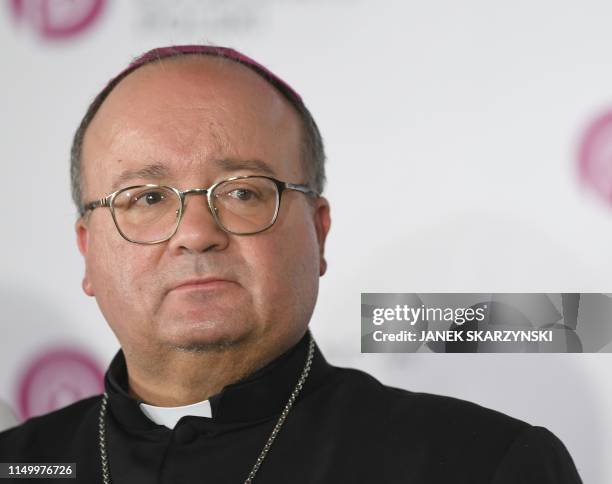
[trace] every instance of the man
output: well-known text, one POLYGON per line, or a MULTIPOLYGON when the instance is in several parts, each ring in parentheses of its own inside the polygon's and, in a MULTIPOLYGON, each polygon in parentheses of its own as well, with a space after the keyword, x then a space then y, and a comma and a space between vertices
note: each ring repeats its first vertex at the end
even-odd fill
POLYGON ((318 278, 326 272, 324 248, 331 221, 328 201, 322 196, 324 151, 318 129, 298 95, 274 74, 234 50, 213 47, 185 46, 153 50, 135 61, 95 99, 76 134, 72 152, 73 195, 80 213, 76 226, 78 246, 85 260, 84 292, 95 299, 121 345, 106 374, 104 395, 86 399, 0 434, 0 457, 3 462, 75 462, 77 482, 90 483, 329 483, 577 483, 581 480, 562 442, 546 430, 460 400, 388 388, 363 372, 333 367, 326 362, 307 329, 318 293, 318 278))

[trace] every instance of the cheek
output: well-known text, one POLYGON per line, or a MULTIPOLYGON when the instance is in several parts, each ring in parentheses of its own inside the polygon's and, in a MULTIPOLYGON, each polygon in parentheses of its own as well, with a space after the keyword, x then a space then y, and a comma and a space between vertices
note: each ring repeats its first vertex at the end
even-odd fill
POLYGON ((151 251, 146 247, 141 247, 113 237, 104 238, 100 237, 91 240, 88 253, 87 264, 88 276, 93 284, 97 302, 110 324, 115 325, 120 325, 128 321, 140 320, 143 312, 146 312, 147 302, 147 293, 144 289, 146 283, 150 293, 151 288, 150 279, 152 263, 151 251))
POLYGON ((285 235, 271 233, 259 238, 255 236, 246 249, 246 257, 249 262, 255 296, 257 301, 266 302, 270 305, 288 307, 295 306, 305 298, 306 302, 317 295, 319 263, 315 232, 305 224, 290 231, 284 231, 285 235), (279 300, 287 303, 279 305, 279 300))

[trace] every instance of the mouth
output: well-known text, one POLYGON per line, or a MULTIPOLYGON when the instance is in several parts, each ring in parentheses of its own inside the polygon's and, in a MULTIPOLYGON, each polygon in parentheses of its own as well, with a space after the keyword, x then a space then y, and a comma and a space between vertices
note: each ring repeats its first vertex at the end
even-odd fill
POLYGON ((199 278, 182 281, 173 287, 170 291, 192 291, 196 290, 200 291, 205 290, 214 290, 223 289, 235 284, 235 282, 216 277, 211 277, 207 278, 199 278))

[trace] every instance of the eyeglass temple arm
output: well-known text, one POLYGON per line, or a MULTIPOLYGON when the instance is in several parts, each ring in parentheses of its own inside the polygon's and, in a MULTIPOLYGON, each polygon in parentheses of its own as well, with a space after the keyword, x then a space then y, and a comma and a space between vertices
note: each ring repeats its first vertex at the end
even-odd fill
POLYGON ((82 211, 82 215, 83 214, 91 210, 93 210, 99 207, 108 206, 109 206, 110 197, 107 197, 100 199, 83 205, 82 211))
POLYGON ((296 190, 311 196, 318 197, 319 193, 313 190, 309 187, 306 185, 297 184, 286 182, 285 181, 284 188, 289 189, 296 190))

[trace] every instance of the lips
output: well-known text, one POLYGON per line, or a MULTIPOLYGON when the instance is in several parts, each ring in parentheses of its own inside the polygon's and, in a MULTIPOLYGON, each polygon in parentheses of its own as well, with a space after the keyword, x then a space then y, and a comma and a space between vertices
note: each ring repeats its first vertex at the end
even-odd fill
POLYGON ((202 289, 213 289, 220 288, 224 286, 229 284, 233 284, 235 282, 219 277, 208 277, 206 278, 197 278, 185 280, 181 281, 173 286, 170 290, 179 290, 202 289))

